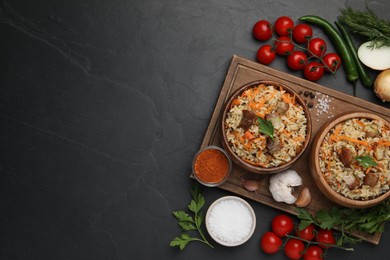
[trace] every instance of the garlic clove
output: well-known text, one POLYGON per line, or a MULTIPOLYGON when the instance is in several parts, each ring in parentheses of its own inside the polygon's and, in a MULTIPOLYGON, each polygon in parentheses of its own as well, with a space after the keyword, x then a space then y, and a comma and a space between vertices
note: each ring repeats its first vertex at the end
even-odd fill
POLYGON ((302 188, 300 193, 299 194, 295 203, 297 207, 304 207, 308 205, 311 201, 311 195, 310 191, 307 187, 303 187, 305 188, 302 188))
POLYGON ((242 177, 240 178, 244 188, 249 191, 254 192, 256 192, 260 187, 260 181, 258 180, 250 179, 244 178, 246 177, 242 177))

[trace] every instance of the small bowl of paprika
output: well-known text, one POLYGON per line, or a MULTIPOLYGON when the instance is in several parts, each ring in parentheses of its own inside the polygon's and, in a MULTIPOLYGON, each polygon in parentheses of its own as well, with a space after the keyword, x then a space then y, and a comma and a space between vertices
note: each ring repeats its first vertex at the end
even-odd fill
POLYGON ((195 156, 193 160, 192 167, 192 171, 193 175, 198 182, 206 186, 210 187, 214 187, 218 186, 222 184, 227 180, 232 168, 232 162, 229 156, 226 151, 221 148, 217 146, 207 146, 198 151, 195 156))

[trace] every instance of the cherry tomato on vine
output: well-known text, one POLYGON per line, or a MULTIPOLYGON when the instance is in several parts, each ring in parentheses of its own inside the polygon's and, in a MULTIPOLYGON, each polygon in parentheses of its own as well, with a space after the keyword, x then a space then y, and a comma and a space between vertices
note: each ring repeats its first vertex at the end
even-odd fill
POLYGON ((312 62, 310 62, 304 69, 304 77, 307 79, 311 81, 315 81, 319 80, 322 76, 324 72, 323 65, 318 62, 314 61, 312 62))
POLYGON ((274 253, 278 252, 282 245, 282 239, 276 235, 272 232, 269 231, 264 234, 261 239, 260 244, 261 247, 264 252, 270 254, 274 254, 274 253))
POLYGON ((303 257, 304 260, 322 260, 323 258, 323 251, 320 247, 313 245, 308 247, 303 257))
POLYGON ((275 42, 275 50, 277 54, 282 56, 289 55, 294 49, 294 45, 291 41, 290 38, 285 36, 280 36, 275 42))
POLYGON ((335 53, 328 53, 323 56, 322 61, 326 66, 324 68, 326 72, 330 72, 333 73, 337 71, 341 65, 341 59, 339 55, 335 53))
POLYGON ((284 247, 284 251, 286 256, 290 259, 299 259, 301 258, 304 251, 305 247, 304 243, 300 240, 299 239, 291 238, 286 243, 284 247))
POLYGON ((294 230, 294 224, 292 218, 289 217, 289 216, 282 214, 279 215, 275 216, 272 221, 271 226, 272 231, 278 236, 280 237, 284 237, 284 236, 294 230))
POLYGON ((298 43, 305 43, 310 39, 312 38, 313 32, 311 26, 307 24, 302 23, 297 25, 296 25, 293 30, 293 34, 292 35, 294 40, 298 43))
POLYGON ((284 16, 282 16, 276 19, 274 26, 275 32, 280 36, 289 36, 294 27, 294 23, 292 19, 290 17, 284 16))
POLYGON ((319 57, 321 57, 326 53, 327 45, 325 41, 323 39, 319 38, 311 38, 313 39, 309 40, 307 48, 310 55, 315 55, 319 57))
POLYGON ((320 247, 325 248, 330 247, 336 243, 336 241, 333 235, 333 231, 331 230, 323 229, 319 229, 317 234, 316 237, 316 241, 318 242, 320 247))
POLYGON ((303 70, 307 63, 307 54, 301 51, 293 51, 287 58, 287 64, 290 69, 295 70, 303 70))
POLYGON ((269 40, 272 36, 272 30, 271 28, 272 26, 269 21, 265 20, 261 20, 257 22, 256 22, 253 28, 253 34, 254 38, 260 41, 265 41, 269 40))
POLYGON ((267 65, 274 61, 276 55, 275 51, 271 45, 264 45, 258 49, 257 54, 257 58, 258 62, 262 64, 267 65))
POLYGON ((310 241, 314 239, 315 235, 315 226, 312 224, 310 224, 310 225, 303 229, 297 231, 297 236, 303 239, 310 241))

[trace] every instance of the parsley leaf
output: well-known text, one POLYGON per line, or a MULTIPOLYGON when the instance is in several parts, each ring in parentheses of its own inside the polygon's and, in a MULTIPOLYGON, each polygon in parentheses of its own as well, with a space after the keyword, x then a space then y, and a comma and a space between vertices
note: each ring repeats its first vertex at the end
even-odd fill
POLYGON ((377 164, 377 162, 370 156, 357 156, 353 159, 359 162, 364 168, 367 168, 372 166, 376 166, 377 164))
POLYGON ((296 209, 300 223, 299 228, 302 229, 311 223, 326 229, 337 228, 341 230, 340 238, 336 241, 338 246, 344 243, 355 243, 361 241, 349 235, 351 231, 357 231, 370 234, 381 233, 384 231, 384 224, 386 221, 390 221, 390 198, 384 202, 371 208, 358 209, 354 208, 343 208, 333 207, 329 209, 323 209, 319 211, 314 215, 311 215, 306 209, 300 208, 296 209))
POLYGON ((274 140, 274 127, 271 122, 271 121, 266 120, 260 117, 258 117, 257 121, 259 125, 259 132, 266 135, 270 137, 273 142, 274 140))
POLYGON ((189 215, 187 212, 181 210, 172 212, 173 216, 179 221, 178 224, 184 232, 189 231, 198 231, 201 238, 193 237, 183 232, 180 237, 176 237, 170 242, 170 246, 173 247, 177 246, 182 251, 190 242, 194 241, 198 241, 208 245, 209 247, 214 248, 206 239, 204 235, 201 227, 203 220, 203 215, 201 211, 205 203, 205 200, 203 196, 200 192, 199 185, 194 182, 192 186, 190 191, 192 199, 190 203, 187 207, 194 216, 189 215))

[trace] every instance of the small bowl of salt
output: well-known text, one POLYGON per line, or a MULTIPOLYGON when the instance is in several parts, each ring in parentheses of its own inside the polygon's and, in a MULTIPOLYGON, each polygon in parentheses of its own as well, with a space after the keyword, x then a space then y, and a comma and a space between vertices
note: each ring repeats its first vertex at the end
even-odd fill
POLYGON ((226 196, 216 200, 210 206, 206 214, 205 222, 208 233, 216 242, 224 246, 233 247, 241 245, 250 239, 255 229, 256 223, 256 217, 252 207, 244 200, 235 196, 226 196))

